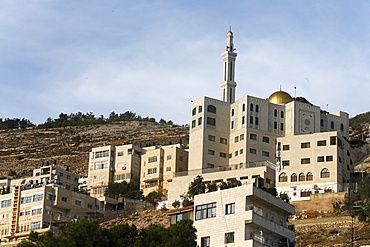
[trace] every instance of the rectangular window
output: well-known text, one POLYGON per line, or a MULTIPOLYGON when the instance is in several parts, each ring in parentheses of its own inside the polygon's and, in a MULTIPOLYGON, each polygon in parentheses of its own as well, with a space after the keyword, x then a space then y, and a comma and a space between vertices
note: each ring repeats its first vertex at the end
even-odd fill
POLYGON ((231 214, 235 214, 235 203, 229 203, 231 204, 226 204, 225 213, 227 215, 231 214))
POLYGON ((64 202, 67 202, 67 197, 63 197, 60 199, 64 202))
POLYGON ((290 165, 290 161, 288 160, 283 160, 282 162, 282 166, 289 166, 290 165))
POLYGON ((11 205, 11 199, 9 199, 1 201, 1 208, 10 207, 11 205))
POLYGON ((196 127, 196 120, 192 120, 192 128, 196 127))
POLYGON ((275 122, 274 120, 274 129, 276 130, 278 125, 276 120, 275 122))
POLYGON ((201 247, 210 247, 210 237, 208 236, 206 237, 202 237, 201 240, 201 247))
POLYGON ((208 155, 214 155, 215 153, 215 151, 213 150, 208 149, 208 155))
POLYGON ((32 210, 31 214, 33 215, 37 215, 42 213, 42 208, 37 208, 39 209, 32 209, 32 210))
POLYGON ((220 157, 225 158, 227 158, 227 154, 222 152, 220 152, 220 157))
POLYGON ((284 151, 289 150, 290 150, 290 145, 283 145, 283 149, 284 151))
POLYGON ((239 141, 239 136, 236 136, 235 139, 235 143, 239 141))
POLYGON ((211 135, 208 135, 208 141, 216 142, 215 141, 215 136, 211 135))
POLYGON ((331 136, 330 139, 330 145, 336 145, 336 136, 331 136))
POLYGON ((238 151, 235 151, 235 156, 238 156, 238 151))
POLYGON ((245 116, 243 116, 242 119, 242 124, 245 124, 245 116))
POLYGON ((34 230, 41 229, 41 222, 31 222, 30 226, 30 230, 33 231, 34 230))
POLYGON ((214 202, 215 203, 210 203, 197 206, 196 205, 195 220, 207 219, 208 218, 216 217, 216 203, 214 202))
POLYGON ((333 161, 333 157, 331 154, 330 156, 326 156, 326 162, 330 162, 333 161))
POLYGON ((151 174, 155 174, 157 172, 157 168, 156 167, 154 168, 149 168, 147 173, 148 175, 151 174))
POLYGON ((326 140, 320 140, 318 141, 317 142, 317 146, 326 146, 326 140))
POLYGON ((170 172, 171 170, 171 166, 167 166, 169 167, 166 167, 166 172, 170 172))
POLYGON ((152 163, 157 162, 157 156, 153 156, 148 158, 148 163, 152 163))
POLYGON ((123 156, 123 151, 119 151, 117 154, 117 156, 123 156))
POLYGON ((280 130, 283 131, 284 131, 284 123, 281 123, 280 126, 280 130))
POLYGON ((202 111, 202 106, 199 106, 198 108, 198 112, 201 113, 202 111))
POLYGON ((255 125, 259 125, 259 118, 257 117, 255 117, 255 125))
POLYGON ((256 149, 250 148, 249 151, 251 154, 256 154, 257 153, 256 149))
POLYGON ((262 141, 266 143, 269 143, 270 142, 270 138, 265 136, 263 136, 262 141))
POLYGON ((95 158, 98 158, 109 157, 109 150, 105 150, 103 151, 99 151, 95 152, 95 158))
POLYGON ((301 143, 301 148, 310 148, 310 142, 303 142, 305 143, 301 143))
POLYGON ((26 197, 22 197, 21 200, 21 204, 31 203, 32 201, 32 196, 24 196, 26 197))
POLYGON ((244 134, 241 134, 240 137, 240 141, 244 140, 244 134))
POLYGON ((301 158, 301 164, 310 164, 310 158, 301 158))
POLYGON ((232 121, 231 124, 231 129, 234 129, 234 121, 232 121))
POLYGON ((232 243, 234 243, 234 232, 228 232, 230 233, 225 233, 225 244, 232 243))
POLYGON ((207 124, 211 126, 216 126, 216 119, 215 118, 207 117, 207 124))
POLYGON ((324 162, 325 158, 324 160, 324 156, 318 156, 317 158, 317 162, 324 162))
POLYGON ((33 195, 33 202, 42 201, 43 199, 43 194, 37 194, 33 195))
POLYGON ((220 143, 225 144, 227 144, 227 139, 225 138, 220 138, 220 143))
POLYGON ((253 116, 250 116, 250 124, 253 124, 253 116))
POLYGON ((81 206, 82 204, 82 202, 78 200, 75 200, 75 205, 77 206, 81 206))
POLYGON ((250 139, 253 140, 257 140, 257 135, 252 133, 250 133, 250 139))
POLYGON ((269 157, 269 152, 265 151, 262 151, 262 156, 269 157))
POLYGON ((243 153, 243 149, 240 149, 239 152, 242 156, 243 153))
POLYGON ((167 155, 166 159, 169 160, 173 159, 172 158, 172 155, 167 155))
POLYGON ((198 125, 201 125, 202 123, 202 117, 199 117, 198 120, 198 125))

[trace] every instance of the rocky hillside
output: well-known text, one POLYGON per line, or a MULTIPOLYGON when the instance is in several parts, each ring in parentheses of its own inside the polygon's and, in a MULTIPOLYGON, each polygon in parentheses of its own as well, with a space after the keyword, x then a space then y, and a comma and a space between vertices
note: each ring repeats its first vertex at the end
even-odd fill
POLYGON ((52 162, 56 160, 58 166, 70 166, 71 170, 82 176, 87 176, 88 155, 92 148, 110 144, 117 145, 124 143, 131 143, 143 146, 160 145, 166 145, 172 143, 179 143, 188 144, 188 128, 186 127, 142 121, 125 121, 107 124, 83 126, 74 126, 44 129, 30 128, 23 130, 7 130, 0 131, 0 177, 20 177, 30 175, 33 169, 40 166, 44 162, 52 162))

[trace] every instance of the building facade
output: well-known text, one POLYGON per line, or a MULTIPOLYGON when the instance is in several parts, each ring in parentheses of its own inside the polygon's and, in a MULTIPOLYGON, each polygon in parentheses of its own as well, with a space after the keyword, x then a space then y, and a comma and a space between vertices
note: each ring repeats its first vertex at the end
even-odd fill
POLYGON ((255 186, 250 184, 237 187, 204 194, 196 195, 194 201, 194 226, 197 230, 197 246, 204 247, 231 246, 235 247, 242 246, 248 246, 252 247, 257 246, 292 246, 295 238, 294 227, 287 220, 289 215, 295 214, 294 206, 255 186))

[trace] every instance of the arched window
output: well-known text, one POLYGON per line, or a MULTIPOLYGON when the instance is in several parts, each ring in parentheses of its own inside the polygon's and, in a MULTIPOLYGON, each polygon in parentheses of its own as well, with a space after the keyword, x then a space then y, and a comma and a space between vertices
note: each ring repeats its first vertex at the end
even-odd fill
POLYGON ((284 118, 284 111, 281 111, 281 118, 284 118))
POLYGON ((277 109, 274 109, 274 117, 277 117, 278 114, 277 111, 278 113, 277 109))
POLYGON ((216 107, 212 105, 208 105, 207 107, 207 111, 211 113, 216 113, 216 107))
POLYGON ((300 173, 299 176, 299 181, 305 181, 305 174, 304 173, 300 173))
POLYGON ((297 176, 294 172, 291 176, 291 182, 297 182, 297 176))
POLYGON ((342 123, 340 126, 341 131, 344 131, 344 125, 342 123))
POLYGON ((256 104, 255 109, 256 112, 259 112, 259 105, 256 104))
POLYGON ((330 178, 330 171, 326 168, 325 168, 321 170, 320 177, 323 178, 330 178))
POLYGON ((285 174, 284 172, 280 174, 279 177, 279 182, 287 182, 287 177, 286 172, 285 174))
POLYGON ((312 181, 313 179, 313 174, 310 172, 308 172, 306 176, 306 181, 312 181))
POLYGON ((254 107, 254 106, 251 102, 250 107, 250 111, 253 111, 254 107))

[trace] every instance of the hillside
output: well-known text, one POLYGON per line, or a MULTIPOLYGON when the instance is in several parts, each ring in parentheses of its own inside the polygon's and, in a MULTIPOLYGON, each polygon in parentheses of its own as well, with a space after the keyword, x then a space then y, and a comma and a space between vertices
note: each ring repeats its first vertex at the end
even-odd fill
POLYGON ((188 144, 188 127, 177 126, 159 123, 143 121, 123 121, 106 124, 100 124, 84 126, 73 126, 44 129, 38 129, 33 127, 22 130, 4 130, 0 131, 0 177, 7 177, 12 174, 12 177, 20 177, 30 175, 33 169, 40 166, 44 162, 53 162, 55 159, 58 166, 70 166, 72 171, 77 173, 81 176, 87 176, 88 156, 92 148, 110 144, 117 145, 124 143, 131 143, 143 146, 160 145, 166 145, 170 143, 179 143, 188 144))

